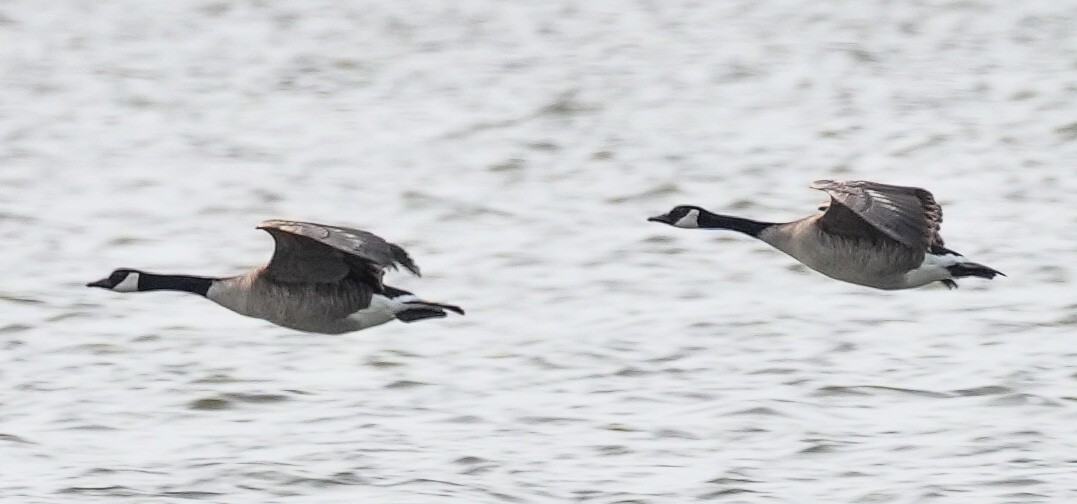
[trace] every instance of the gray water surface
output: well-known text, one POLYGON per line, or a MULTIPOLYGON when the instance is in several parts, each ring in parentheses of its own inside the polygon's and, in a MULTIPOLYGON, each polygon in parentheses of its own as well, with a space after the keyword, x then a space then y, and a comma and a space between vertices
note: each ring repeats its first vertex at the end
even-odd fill
POLYGON ((5 502, 616 503, 744 502, 971 503, 1077 503, 1077 281, 1073 267, 1077 254, 1077 8, 1073 2, 553 2, 283 1, 101 2, 13 0, 0 4, 0 262, 0 495, 5 502), (221 276, 235 274, 268 259, 273 242, 254 226, 265 218, 294 218, 366 228, 407 247, 424 271, 422 280, 394 272, 388 282, 468 309, 468 316, 381 327, 345 336, 307 335, 238 316, 196 297, 173 293, 122 295, 82 287, 117 267, 221 276), (776 222, 803 217, 824 198, 806 185, 817 178, 865 179, 927 187, 944 206, 946 244, 1008 277, 887 293, 832 281, 741 235, 673 229, 644 220, 682 202, 776 222))

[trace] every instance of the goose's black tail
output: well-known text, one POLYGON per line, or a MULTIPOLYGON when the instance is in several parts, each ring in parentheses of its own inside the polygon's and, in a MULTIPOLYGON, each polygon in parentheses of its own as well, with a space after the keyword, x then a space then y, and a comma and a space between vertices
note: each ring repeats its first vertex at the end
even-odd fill
POLYGON ((446 310, 454 312, 463 315, 465 311, 457 306, 424 301, 409 301, 405 303, 410 307, 397 313, 396 318, 401 321, 408 323, 429 318, 439 318, 447 316, 446 310))
MULTIPOLYGON (((976 277, 988 279, 992 279, 997 275, 1007 276, 1003 273, 992 268, 977 263, 967 262, 963 262, 946 267, 953 278, 976 277)), ((941 282, 950 289, 957 288, 957 283, 952 280, 942 280, 941 282)))
POLYGON ((1006 275, 994 269, 977 263, 967 262, 963 262, 946 267, 953 277, 957 278, 973 276, 982 278, 991 279, 998 275, 1006 276, 1006 275))
POLYGON ((407 308, 400 311, 395 314, 397 319, 407 323, 430 318, 439 318, 447 316, 446 311, 451 311, 463 315, 465 310, 457 306, 427 301, 420 299, 412 293, 404 290, 385 285, 384 288, 385 294, 395 301, 404 304, 407 308))

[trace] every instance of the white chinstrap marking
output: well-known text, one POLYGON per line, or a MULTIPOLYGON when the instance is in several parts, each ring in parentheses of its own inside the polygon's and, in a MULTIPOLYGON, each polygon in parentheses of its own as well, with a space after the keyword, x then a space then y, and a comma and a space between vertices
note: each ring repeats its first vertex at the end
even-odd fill
POLYGON ((698 218, 700 213, 697 209, 692 209, 683 217, 682 217, 672 224, 680 228, 688 228, 690 229, 699 227, 698 218))
POLYGON ((139 273, 132 272, 127 274, 123 280, 114 286, 110 289, 117 292, 134 292, 138 291, 139 273))

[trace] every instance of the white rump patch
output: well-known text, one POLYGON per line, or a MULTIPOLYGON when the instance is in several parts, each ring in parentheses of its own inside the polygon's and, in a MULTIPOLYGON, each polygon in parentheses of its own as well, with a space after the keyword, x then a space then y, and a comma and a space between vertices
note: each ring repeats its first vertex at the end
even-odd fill
POLYGON ((953 275, 945 268, 964 261, 965 257, 955 254, 940 255, 930 254, 926 254, 924 260, 918 268, 912 270, 905 274, 906 283, 911 287, 921 286, 938 280, 951 279, 953 275))
POLYGON ((939 255, 933 254, 925 254, 925 258, 921 267, 932 265, 942 267, 951 266, 962 262, 966 262, 965 258, 959 254, 952 253, 950 254, 939 255))
POLYGON ((400 311, 405 307, 402 303, 379 294, 374 294, 371 299, 370 305, 366 308, 357 311, 347 317, 348 321, 358 326, 351 330, 359 330, 383 324, 394 319, 396 312, 400 311))

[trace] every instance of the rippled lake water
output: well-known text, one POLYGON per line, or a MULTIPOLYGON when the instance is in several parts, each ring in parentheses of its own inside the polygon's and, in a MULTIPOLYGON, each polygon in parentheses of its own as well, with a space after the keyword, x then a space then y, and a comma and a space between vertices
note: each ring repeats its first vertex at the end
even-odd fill
POLYGON ((7 502, 109 502, 674 503, 678 502, 1065 503, 1077 501, 1077 280, 1073 266, 1077 253, 1077 10, 1073 2, 717 2, 103 1, 0 2, 0 257, 5 267, 0 287, 0 496, 7 502), (421 280, 393 273, 390 283, 469 309, 466 317, 385 326, 344 336, 307 335, 240 317, 196 297, 170 293, 120 295, 82 287, 117 267, 224 276, 267 260, 272 241, 254 226, 265 218, 294 218, 367 228, 407 247, 426 273, 421 280), (859 178, 928 187, 944 206, 947 245, 1008 274, 991 282, 969 279, 957 290, 875 291, 826 279, 757 242, 729 233, 683 231, 643 221, 682 202, 768 220, 799 219, 824 198, 805 186, 816 178, 859 178))

